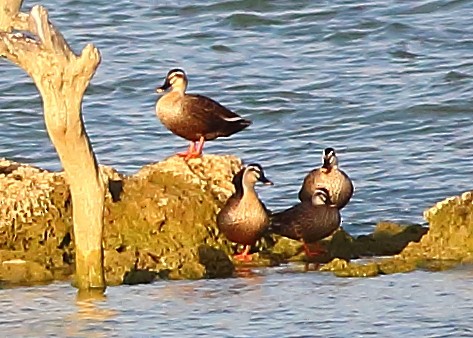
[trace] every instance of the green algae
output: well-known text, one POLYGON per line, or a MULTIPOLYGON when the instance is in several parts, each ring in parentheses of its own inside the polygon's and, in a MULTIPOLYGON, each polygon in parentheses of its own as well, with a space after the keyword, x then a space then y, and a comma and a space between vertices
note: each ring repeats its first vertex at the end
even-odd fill
MULTIPOLYGON (((231 261, 231 255, 241 248, 227 240, 216 227, 216 215, 232 192, 231 178, 241 165, 241 160, 228 156, 206 156, 201 159, 186 161, 175 158, 147 166, 131 177, 115 176, 107 181, 110 190, 106 197, 104 231, 104 269, 108 285, 147 283, 157 279, 182 279, 223 278, 235 275, 235 265, 248 265, 231 261)), ((321 269, 342 277, 366 277, 424 269, 438 271, 473 261, 473 240, 472 193, 466 193, 462 196, 446 199, 424 213, 430 228, 417 225, 402 225, 389 222, 379 222, 373 233, 354 237, 342 229, 320 243, 327 252, 316 258, 315 263, 326 263, 321 269), (373 257, 368 259, 359 260, 360 257, 373 257)), ((15 203, 18 218, 9 220, 11 226, 0 226, 0 283, 25 284, 68 278, 74 271, 74 249, 71 214, 72 210, 68 188, 62 176, 53 176, 46 213, 44 199, 39 198, 23 213, 15 203)), ((252 248, 253 260, 249 266, 272 266, 287 262, 312 262, 306 257, 301 243, 272 234, 267 234, 252 248)))
MULTIPOLYGON (((121 249, 119 255, 126 255, 134 251, 136 259, 130 263, 129 271, 138 270, 156 272, 156 276, 165 276, 170 279, 190 279, 231 277, 235 268, 227 256, 232 252, 232 244, 219 234, 215 221, 216 215, 222 204, 208 183, 180 173, 167 170, 160 170, 158 166, 146 176, 134 176, 123 180, 123 191, 119 202, 107 204, 107 214, 104 232, 104 246, 106 250, 121 249)), ((106 274, 108 280, 118 280, 110 276, 113 269, 108 269, 106 274)), ((124 272, 118 268, 117 272, 120 276, 124 272)), ((235 173, 231 172, 227 174, 229 178, 235 173)))
MULTIPOLYGON (((375 266, 378 274, 387 274, 408 272, 418 269, 426 269, 432 271, 440 271, 452 268, 460 264, 472 262, 473 244, 473 215, 472 192, 467 192, 459 196, 447 198, 424 212, 424 217, 429 223, 428 231, 424 233, 414 226, 409 226, 400 231, 391 231, 391 238, 385 245, 393 246, 394 239, 403 241, 410 239, 410 235, 423 234, 417 241, 408 241, 403 250, 390 259, 379 258, 367 263, 349 263, 344 267, 332 271, 338 276, 350 277, 375 275, 375 266)), ((372 239, 387 237, 385 231, 381 231, 377 235, 373 234, 372 239)), ((324 268, 330 271, 331 263, 324 268)))

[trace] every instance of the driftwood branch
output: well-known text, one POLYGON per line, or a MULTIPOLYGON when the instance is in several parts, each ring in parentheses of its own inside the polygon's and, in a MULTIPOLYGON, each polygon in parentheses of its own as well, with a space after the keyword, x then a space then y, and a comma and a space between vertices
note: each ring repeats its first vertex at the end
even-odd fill
POLYGON ((102 240, 103 225, 104 185, 100 175, 96 159, 85 130, 81 111, 83 95, 100 62, 100 52, 92 45, 87 45, 80 55, 76 55, 71 49, 62 35, 49 20, 47 10, 41 6, 34 6, 28 14, 19 12, 22 0, 0 0, 0 56, 6 58, 26 71, 33 80, 42 96, 45 120, 48 133, 57 151, 69 183, 72 197, 76 258, 76 285, 81 289, 104 288, 102 240))

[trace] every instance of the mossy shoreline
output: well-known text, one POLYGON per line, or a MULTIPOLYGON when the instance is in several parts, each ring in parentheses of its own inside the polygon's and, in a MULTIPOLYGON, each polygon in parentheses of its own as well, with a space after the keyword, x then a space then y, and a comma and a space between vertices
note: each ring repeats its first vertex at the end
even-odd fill
MULTIPOLYGON (((187 161, 175 156, 144 167, 134 175, 125 176, 108 167, 101 167, 101 172, 108 189, 105 208, 104 237, 104 259, 107 285, 146 283, 158 278, 177 279, 224 278, 235 276, 235 263, 231 258, 237 247, 218 232, 215 222, 216 215, 233 191, 231 179, 242 166, 241 160, 233 156, 208 155, 187 161)), ((37 168, 5 160, 0 161, 0 285, 27 285, 69 279, 74 271, 74 252, 70 194, 63 172, 53 173, 37 168)), ((434 269, 470 261, 473 249, 472 194, 468 192, 440 202, 423 214, 429 223, 429 228, 418 225, 401 225, 388 222, 380 222, 373 233, 356 237, 351 236, 342 229, 323 242, 328 254, 318 257, 318 263, 326 263, 319 270, 331 271, 338 276, 375 276, 381 274, 404 272, 426 267, 434 269), (362 264, 351 261, 361 257, 374 257, 362 264)), ((305 262, 306 258, 302 251, 300 243, 273 235, 267 235, 254 247, 255 265, 270 266, 288 262, 305 262)))

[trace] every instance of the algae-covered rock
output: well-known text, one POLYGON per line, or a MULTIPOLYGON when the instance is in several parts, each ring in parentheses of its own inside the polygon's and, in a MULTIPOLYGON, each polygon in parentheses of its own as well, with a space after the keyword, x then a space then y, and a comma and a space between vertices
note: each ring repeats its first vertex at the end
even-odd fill
POLYGON ((424 218, 430 223, 429 232, 422 239, 419 243, 413 243, 406 248, 402 253, 402 257, 412 257, 416 258, 459 261, 469 258, 473 252, 473 206, 472 202, 473 196, 471 192, 465 192, 461 196, 451 197, 439 202, 434 206, 424 212, 424 218))
MULTIPOLYGON (((347 261, 361 257, 382 256, 389 256, 399 254, 410 242, 418 242, 427 231, 428 229, 419 225, 406 225, 383 221, 377 224, 373 233, 354 237, 345 231, 342 227, 336 231, 333 235, 321 241, 319 244, 326 252, 319 255, 311 260, 319 263, 327 263, 331 261, 335 258, 339 258, 347 261)), ((303 261, 307 260, 301 242, 289 239, 279 236, 275 236, 276 242, 274 246, 271 250, 271 253, 276 254, 289 261, 303 261)))
MULTIPOLYGON (((121 175, 112 168, 100 166, 100 171, 108 190, 106 196, 104 230, 104 256, 106 281, 110 285, 150 282, 157 278, 180 279, 216 278, 232 276, 236 270, 230 258, 237 246, 220 234, 216 224, 216 215, 234 189, 231 180, 243 163, 233 156, 205 156, 187 161, 176 157, 145 166, 133 176, 121 175)), ((5 160, 0 161, 0 282, 21 284, 67 278, 74 270, 74 246, 71 215, 72 208, 68 185, 63 173, 54 173, 5 160)), ((417 225, 401 225, 389 222, 380 222, 372 234, 353 237, 342 228, 319 244, 327 251, 314 260, 318 263, 327 263, 322 269, 340 276, 366 276, 411 271, 416 268, 439 270, 451 267, 460 262, 471 262, 473 258, 472 194, 468 192, 460 196, 446 199, 424 213, 430 229, 417 225), (353 262, 356 258, 374 256, 392 256, 388 258, 378 258, 353 262)), ((269 266, 288 261, 307 261, 302 244, 277 235, 266 234, 253 249, 255 261, 251 264, 259 266, 269 266)))
POLYGON ((24 284, 57 278, 62 278, 71 273, 71 252, 69 246, 72 227, 70 197, 69 190, 62 174, 54 173, 2 159, 0 163, 0 263, 0 280, 24 284), (24 261, 25 263, 14 265, 5 262, 17 262, 24 261))
POLYGON ((54 280, 53 273, 48 269, 44 266, 36 262, 32 261, 27 261, 19 259, 13 259, 11 260, 2 261, 1 265, 0 274, 0 282, 9 281, 7 282, 11 284, 24 285, 30 285, 34 283, 41 283, 54 280))
MULTIPOLYGON (((128 271, 135 269, 154 271, 171 279, 189 279, 221 277, 231 277, 234 267, 228 256, 233 252, 232 244, 219 234, 215 219, 218 212, 234 189, 231 180, 236 172, 241 168, 241 160, 230 156, 206 156, 186 161, 176 156, 165 161, 145 166, 137 174, 123 179, 120 200, 106 204, 107 211, 105 221, 104 238, 105 250, 118 250, 124 257, 132 251, 136 258, 128 271)), ((122 269, 116 268, 119 275, 123 273, 122 269)))
MULTIPOLYGON (((150 281, 155 277, 180 279, 185 278, 210 278, 231 276, 234 270, 233 264, 227 256, 233 252, 233 245, 220 235, 215 223, 216 214, 233 191, 231 180, 242 164, 240 160, 231 156, 205 156, 199 159, 185 161, 178 157, 172 157, 164 161, 143 167, 137 174, 127 177, 108 167, 100 167, 104 182, 108 188, 105 207, 104 248, 105 271, 107 282, 112 285, 121 284, 126 276, 125 282, 150 281)), ((74 264, 74 249, 70 193, 63 173, 54 173, 5 160, 1 160, 0 168, 0 249, 9 252, 8 257, 1 257, 0 263, 7 260, 23 260, 34 265, 38 264, 51 273, 54 278, 71 275, 74 264)), ((7 282, 16 282, 9 273, 10 269, 0 264, 0 280, 7 282)))
MULTIPOLYGON (((400 253, 388 259, 376 259, 368 263, 350 263, 346 268, 341 268, 334 273, 338 276, 356 276, 368 271, 374 271, 374 266, 382 274, 396 273, 413 271, 417 268, 439 271, 451 268, 463 262, 472 262, 473 252, 473 193, 466 192, 459 196, 447 198, 424 212, 424 217, 429 223, 428 231, 414 226, 408 226, 400 232, 389 225, 383 224, 368 240, 373 240, 383 238, 390 232, 388 241, 382 241, 386 247, 394 252, 399 248, 392 239, 400 239, 403 243, 406 237, 421 235, 417 241, 410 241, 400 253)), ((329 264, 326 269, 330 268, 329 264)))
POLYGON ((372 262, 364 264, 359 264, 348 262, 345 260, 336 258, 330 262, 322 267, 321 267, 320 271, 329 271, 333 272, 336 276, 343 277, 370 277, 377 276, 379 273, 378 267, 376 263, 372 262))
POLYGON ((428 228, 415 224, 398 224, 396 223, 383 221, 377 224, 373 233, 371 234, 358 236, 353 242, 353 258, 369 256, 390 256, 398 254, 410 243, 420 241, 423 236, 427 233, 428 228))

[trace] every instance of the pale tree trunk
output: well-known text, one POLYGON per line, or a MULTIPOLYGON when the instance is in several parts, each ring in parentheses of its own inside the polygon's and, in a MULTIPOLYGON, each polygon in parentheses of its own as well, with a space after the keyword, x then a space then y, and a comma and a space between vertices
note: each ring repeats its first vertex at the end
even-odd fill
POLYGON ((102 237, 103 230, 104 186, 93 151, 84 127, 81 110, 83 95, 100 62, 100 53, 93 45, 87 45, 80 55, 75 55, 59 31, 49 22, 47 10, 40 6, 34 6, 29 14, 19 12, 22 0, 0 0, 0 56, 6 58, 26 71, 33 80, 41 94, 47 131, 56 149, 70 186, 72 199, 76 261, 75 285, 82 290, 98 288, 104 289, 102 237))

